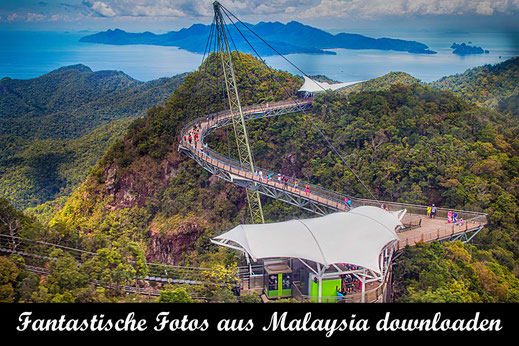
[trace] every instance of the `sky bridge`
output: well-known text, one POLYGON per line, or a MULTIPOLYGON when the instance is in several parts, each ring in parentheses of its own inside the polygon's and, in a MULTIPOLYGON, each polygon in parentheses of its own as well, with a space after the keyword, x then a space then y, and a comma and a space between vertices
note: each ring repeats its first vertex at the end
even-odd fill
POLYGON ((421 242, 455 240, 470 241, 487 223, 486 214, 467 211, 435 208, 434 218, 427 215, 427 206, 397 203, 378 200, 347 163, 307 113, 312 109, 313 95, 317 92, 336 89, 352 83, 334 85, 315 81, 302 72, 305 80, 300 97, 292 95, 285 89, 287 100, 242 107, 235 75, 230 43, 234 43, 226 28, 225 17, 230 21, 271 73, 273 78, 284 88, 277 78, 237 26, 239 23, 276 52, 277 51, 223 6, 216 1, 213 4, 215 15, 206 48, 215 45, 214 52, 221 63, 223 92, 229 104, 229 110, 202 116, 188 123, 180 132, 179 149, 213 175, 246 189, 252 225, 241 225, 212 239, 214 243, 243 252, 248 262, 247 290, 256 290, 268 298, 292 297, 296 295, 303 299, 332 300, 337 301, 345 297, 344 287, 350 300, 354 290, 360 291, 358 301, 383 301, 391 271, 391 262, 395 254, 407 246, 413 246, 421 242), (300 114, 310 121, 334 153, 338 155, 373 198, 367 199, 336 192, 294 177, 290 178, 264 167, 258 167, 255 163, 248 136, 246 123, 255 119, 288 114, 300 114), (260 195, 276 199, 313 213, 322 217, 265 225, 260 195), (207 138, 214 130, 233 125, 238 152, 238 160, 209 149, 207 138), (252 262, 262 262, 262 274, 254 273, 252 262), (328 258, 334 258, 337 262, 329 262, 328 258), (296 235, 293 229, 300 229, 296 235))
MULTIPOLYGON (((247 30, 248 27, 218 3, 214 2, 215 15, 206 49, 214 44, 221 64, 224 92, 229 105, 229 110, 204 115, 188 122, 181 130, 178 149, 210 173, 245 190, 252 223, 238 226, 213 238, 213 243, 243 252, 249 265, 237 268, 238 273, 233 283, 245 293, 258 292, 264 301, 287 297, 314 302, 379 302, 388 300, 392 261, 405 247, 429 242, 459 240, 468 243, 487 223, 486 213, 438 208, 434 218, 427 216, 427 206, 378 200, 352 170, 352 172, 373 198, 361 198, 334 191, 295 177, 287 177, 266 167, 259 167, 255 163, 248 136, 246 122, 269 117, 290 115, 305 116, 349 169, 347 162, 307 114, 313 109, 313 94, 327 88, 321 83, 316 83, 316 87, 308 87, 312 80, 305 75, 304 98, 287 94, 287 100, 242 107, 239 96, 224 15, 234 25, 241 23, 247 30), (313 213, 317 217, 269 224, 265 224, 260 196, 275 199, 313 213), (208 135, 219 129, 233 126, 239 158, 230 158, 208 147, 208 135), (456 213, 458 218, 453 222, 448 213, 456 213)), ((230 282, 214 282, 211 268, 193 268, 154 263, 148 263, 148 272, 138 280, 162 284, 179 284, 200 285, 209 284, 228 285, 230 282)), ((0 253, 19 254, 36 262, 54 260, 52 252, 58 248, 69 253, 80 262, 98 254, 52 244, 18 238, 12 235, 0 235, 0 253)), ((29 270, 48 276, 48 269, 32 264, 29 270)), ((126 291, 143 293, 136 287, 126 287, 126 291)), ((146 294, 158 295, 157 289, 146 294)))
MULTIPOLYGON (((277 199, 319 215, 325 215, 333 212, 348 211, 352 208, 362 206, 387 207, 389 211, 397 211, 405 209, 406 213, 402 220, 404 227, 398 231, 398 249, 421 242, 428 242, 441 240, 458 239, 470 240, 487 222, 486 214, 477 212, 442 208, 438 208, 434 219, 427 216, 427 206, 359 198, 330 190, 303 180, 290 178, 286 181, 278 180, 283 175, 268 169, 256 166, 255 172, 237 160, 225 156, 209 148, 207 144, 207 136, 216 129, 231 125, 231 118, 237 116, 229 111, 223 111, 194 119, 181 130, 179 149, 194 160, 206 170, 222 179, 242 187, 256 191, 266 196, 277 199), (464 222, 448 223, 448 211, 456 213, 464 222), (346 203, 347 199, 351 200, 351 207, 346 203), (196 141, 194 134, 198 134, 196 141)), ((273 116, 300 112, 312 108, 312 99, 301 99, 276 102, 248 107, 243 110, 246 121, 273 116)))
MULTIPOLYGON (((401 219, 402 226, 396 230, 397 240, 394 244, 393 250, 395 254, 406 246, 413 246, 421 242, 443 241, 454 240, 469 241, 482 229, 487 222, 486 214, 469 211, 438 208, 434 219, 427 216, 427 206, 374 200, 345 195, 299 179, 278 180, 283 175, 268 169, 256 166, 254 171, 247 165, 219 153, 208 147, 207 136, 215 130, 232 124, 232 117, 238 116, 230 111, 224 111, 197 118, 189 123, 181 130, 179 149, 213 175, 236 185, 282 201, 321 216, 337 212, 346 212, 362 206, 367 206, 387 209, 390 213, 405 211, 401 219), (448 222, 448 211, 456 213, 462 222, 448 222), (351 200, 350 206, 344 201, 351 200)), ((297 99, 252 106, 243 109, 246 121, 277 115, 290 114, 312 109, 312 98, 307 99, 297 99)), ((377 279, 366 283, 364 295, 357 291, 358 301, 380 301, 384 292, 382 285, 385 281, 379 274, 370 276, 370 280, 377 279)), ((264 286, 250 278, 263 278, 263 274, 259 274, 256 266, 256 274, 253 270, 244 276, 246 282, 243 286, 253 289, 258 286, 264 286)), ((311 295, 299 293, 300 298, 310 299, 311 295)), ((355 295, 348 295, 347 299, 355 301, 355 295)), ((350 273, 344 271, 339 273, 350 273)))

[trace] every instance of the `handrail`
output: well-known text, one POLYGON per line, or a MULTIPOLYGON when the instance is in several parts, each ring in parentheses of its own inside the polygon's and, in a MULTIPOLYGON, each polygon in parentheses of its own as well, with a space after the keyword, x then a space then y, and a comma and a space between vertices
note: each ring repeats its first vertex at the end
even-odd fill
MULTIPOLYGON (((354 207, 361 206, 375 206, 379 207, 381 203, 387 206, 390 211, 395 211, 405 209, 417 219, 421 219, 420 215, 426 215, 427 206, 406 203, 379 201, 363 198, 359 198, 331 190, 318 185, 307 182, 301 179, 290 178, 287 182, 266 179, 270 175, 281 176, 277 172, 261 167, 255 166, 255 172, 251 171, 250 167, 245 165, 238 161, 223 155, 209 148, 202 142, 208 129, 218 128, 220 120, 233 116, 229 110, 225 110, 194 119, 184 126, 181 132, 180 145, 191 152, 202 160, 214 166, 221 168, 229 173, 257 183, 283 189, 290 193, 305 197, 311 198, 316 202, 338 210, 347 210, 345 199, 351 200, 354 207), (201 128, 200 139, 202 150, 197 148, 196 144, 190 144, 183 139, 186 133, 195 123, 202 123, 209 126, 201 128), (307 185, 311 190, 308 197, 305 190, 307 185), (263 179, 258 173, 263 172, 263 179), (298 181, 297 187, 293 182, 298 181)), ((464 216, 464 225, 468 226, 470 224, 476 227, 486 224, 486 214, 481 212, 443 208, 437 208, 436 218, 446 218, 449 211, 457 212, 459 217, 464 216)), ((263 112, 280 109, 285 107, 311 103, 312 99, 298 101, 292 100, 276 102, 260 105, 250 106, 243 109, 243 114, 249 114, 259 110, 263 112)), ((446 225, 435 230, 423 233, 418 237, 433 239, 432 234, 437 234, 436 240, 442 238, 453 225, 446 225)), ((417 236, 410 236, 402 240, 408 243, 416 240, 417 236)), ((407 222, 412 226, 414 222, 407 217, 407 222)))

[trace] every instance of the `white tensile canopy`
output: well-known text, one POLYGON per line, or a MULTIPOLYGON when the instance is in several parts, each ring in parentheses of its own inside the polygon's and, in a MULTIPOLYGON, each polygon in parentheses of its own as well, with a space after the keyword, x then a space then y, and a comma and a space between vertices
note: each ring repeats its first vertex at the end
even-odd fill
POLYGON ((324 90, 335 90, 351 85, 358 83, 359 83, 359 81, 355 82, 339 83, 330 84, 326 82, 319 82, 309 78, 307 76, 303 76, 305 81, 303 85, 299 90, 299 91, 308 92, 320 92, 324 90))
POLYGON ((391 213, 377 207, 361 206, 346 212, 339 212, 316 218, 297 220, 267 224, 240 225, 221 235, 213 238, 213 242, 221 245, 239 249, 246 252, 253 260, 272 258, 296 258, 309 260, 327 266, 338 263, 347 263, 363 267, 378 273, 382 272, 379 259, 381 252, 388 244, 398 239, 396 232, 397 227, 402 225, 397 212, 391 213))

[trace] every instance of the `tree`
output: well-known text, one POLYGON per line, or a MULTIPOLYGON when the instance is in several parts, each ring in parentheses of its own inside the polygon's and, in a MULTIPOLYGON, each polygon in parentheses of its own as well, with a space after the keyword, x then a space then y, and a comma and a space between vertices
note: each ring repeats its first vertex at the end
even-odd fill
POLYGON ((161 290, 159 298, 157 300, 158 303, 192 303, 193 300, 184 287, 173 288, 172 286, 168 286, 165 290, 161 290))
POLYGON ((17 266, 11 261, 6 257, 2 256, 0 259, 0 303, 10 303, 14 302, 15 296, 15 292, 16 280, 19 274, 19 270, 17 266))

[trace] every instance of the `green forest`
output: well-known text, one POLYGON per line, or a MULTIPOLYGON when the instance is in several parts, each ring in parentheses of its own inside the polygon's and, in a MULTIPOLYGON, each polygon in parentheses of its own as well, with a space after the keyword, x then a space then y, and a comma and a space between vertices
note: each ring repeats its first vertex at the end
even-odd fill
MULTIPOLYGON (((518 119, 513 104, 517 102, 518 58, 493 66, 485 66, 426 85, 406 74, 393 73, 355 88, 317 94, 309 116, 294 114, 257 120, 247 124, 256 164, 349 195, 368 197, 365 189, 312 126, 313 121, 344 157, 349 165, 380 200, 443 206, 489 213, 489 224, 469 243, 433 243, 405 249, 392 268, 395 302, 517 302, 519 298, 519 160, 518 119), (484 90, 492 90, 492 101, 484 90), (460 86, 451 90, 447 83, 460 86)), ((142 117, 132 120, 125 135, 110 137, 111 145, 78 188, 65 187, 59 201, 32 209, 40 221, 14 208, 13 202, 1 199, 1 233, 43 240, 98 254, 80 261, 63 253, 55 253, 56 260, 48 264, 50 274, 43 280, 28 272, 23 259, 15 256, 2 258, 0 265, 0 300, 29 302, 142 301, 142 296, 104 288, 113 284, 118 287, 136 283, 152 262, 214 268, 219 283, 227 283, 236 265, 244 262, 239 255, 210 243, 210 238, 246 221, 248 214, 244 191, 215 178, 177 150, 180 130, 190 119, 224 109, 218 60, 213 54, 193 73, 186 76, 165 103, 155 105, 142 117)), ((287 99, 285 89, 294 94, 302 84, 302 78, 276 70, 273 79, 268 68, 250 55, 234 52, 235 73, 243 105, 287 99)), ((202 296, 211 301, 232 301, 236 299, 228 286, 198 285, 162 287, 158 302, 192 302, 202 296)), ((263 197, 266 222, 313 216, 281 202, 263 197)), ((221 129, 211 135, 209 146, 236 158, 232 131, 221 129)), ((53 151, 57 155, 65 155, 66 163, 59 169, 67 178, 77 182, 82 177, 72 178, 73 166, 65 154, 75 151, 72 142, 69 147, 53 151)), ((31 148, 18 155, 31 163, 31 148)), ((242 297, 244 301, 258 301, 257 297, 242 297)), ((21 180, 15 174, 19 169, 13 168, 13 180, 21 180)))
POLYGON ((0 82, 0 163, 0 196, 6 197, 18 209, 34 208, 28 213, 41 215, 42 220, 48 220, 50 213, 39 213, 44 210, 52 210, 49 204, 57 204, 56 199, 65 198, 84 181, 91 167, 95 165, 113 142, 124 134, 131 121, 146 114, 147 109, 167 99, 182 82, 184 75, 144 82, 138 81, 119 71, 92 71, 89 67, 82 65, 74 65, 61 68, 37 78, 25 80, 3 78, 0 82))

